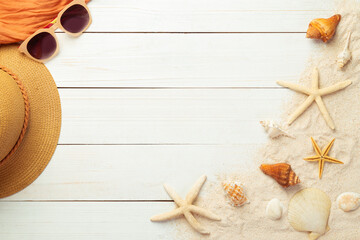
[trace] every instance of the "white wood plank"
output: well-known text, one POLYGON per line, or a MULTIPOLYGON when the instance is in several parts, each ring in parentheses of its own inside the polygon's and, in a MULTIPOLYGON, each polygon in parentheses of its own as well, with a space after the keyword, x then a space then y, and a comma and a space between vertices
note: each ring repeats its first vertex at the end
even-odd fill
POLYGON ((258 143, 258 138, 262 131, 259 127, 259 121, 267 118, 275 119, 280 116, 281 103, 290 92, 283 89, 60 89, 63 113, 63 120, 60 144, 205 144, 249 144, 258 143))
MULTIPOLYGON (((21 239, 32 240, 137 240, 162 240, 189 239, 193 240, 206 239, 208 238, 197 233, 191 234, 193 231, 182 217, 171 221, 154 223, 148 219, 155 214, 168 211, 174 207, 174 203, 161 203, 157 202, 139 203, 120 203, 98 202, 94 203, 72 202, 63 203, 63 202, 50 203, 44 202, 28 202, 26 203, 0 203, 0 238, 6 240, 17 240, 21 239)), ((354 221, 358 221, 358 216, 355 212, 346 214, 339 220, 345 224, 340 226, 336 224, 339 219, 331 220, 331 231, 321 238, 331 240, 345 239, 348 240, 356 240, 360 237, 354 228, 354 221)), ((238 226, 227 227, 231 220, 232 219, 224 219, 223 223, 219 223, 219 231, 227 231, 238 226)), ((279 225, 274 225, 282 236, 278 239, 289 239, 286 226, 280 229, 279 225)), ((212 222, 201 217, 197 218, 206 228, 212 222)), ((275 239, 272 235, 264 235, 255 239, 262 240, 275 239)), ((307 239, 306 233, 296 235, 300 237, 291 239, 307 239)), ((249 236, 242 236, 244 238, 254 240, 249 236)), ((219 240, 229 240, 222 236, 219 240)), ((237 223, 241 228, 244 223, 237 223)), ((275 231, 274 228, 268 231, 275 231)), ((221 216, 221 211, 217 213, 221 216)))
POLYGON ((199 0, 195 1, 183 0, 174 0, 170 1, 162 0, 140 0, 136 1, 128 0, 121 1, 115 0, 94 0, 88 4, 93 16, 93 23, 88 31, 127 32, 241 32, 266 32, 305 31, 308 24, 311 19, 332 14, 333 4, 334 1, 321 1, 303 0, 299 1, 279 0, 258 0, 254 1, 240 0, 225 0, 221 1, 213 0, 199 0))
POLYGON ((150 145, 146 146, 140 145, 110 146, 97 145, 89 146, 63 145, 58 146, 54 157, 42 175, 30 186, 21 192, 3 200, 15 200, 160 200, 170 200, 163 188, 163 183, 167 183, 173 186, 180 195, 185 196, 197 178, 205 173, 208 177, 208 181, 216 181, 216 175, 221 172, 235 171, 244 167, 250 166, 252 159, 252 155, 260 143, 266 140, 263 135, 258 141, 258 145, 245 144, 239 145, 216 146, 162 145, 150 145))
POLYGON ((44 202, 32 202, 20 203, 0 202, 0 239, 9 240, 17 240, 21 239, 32 240, 100 240, 117 240, 122 239, 141 240, 145 239, 150 240, 170 240, 174 234, 174 222, 170 223, 153 223, 148 219, 153 215, 173 208, 173 203, 108 203, 100 202, 94 203, 72 202, 67 203, 61 202, 50 203, 44 202))
POLYGON ((296 80, 304 68, 306 61, 319 43, 305 38, 305 34, 167 34, 85 34, 80 38, 75 39, 59 33, 61 49, 59 56, 52 60, 47 65, 59 87, 275 87, 275 80, 296 80))
POLYGON ((76 200, 81 199, 110 200, 169 199, 161 186, 165 181, 175 186, 184 196, 192 184, 201 174, 208 174, 211 180, 217 173, 250 163, 252 150, 267 139, 258 121, 267 118, 273 119, 277 117, 283 97, 290 92, 280 89, 132 89, 60 89, 63 113, 63 123, 60 144, 125 144, 123 145, 95 146, 89 145, 79 146, 63 145, 59 147, 49 167, 33 185, 9 199, 18 200, 34 199, 39 200, 76 200))

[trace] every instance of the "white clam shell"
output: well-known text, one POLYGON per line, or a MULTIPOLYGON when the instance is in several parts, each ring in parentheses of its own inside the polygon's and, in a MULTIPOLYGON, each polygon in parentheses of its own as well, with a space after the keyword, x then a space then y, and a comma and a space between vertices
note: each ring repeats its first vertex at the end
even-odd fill
POLYGON ((283 209, 284 207, 282 203, 281 203, 279 199, 275 198, 271 200, 270 200, 268 204, 267 203, 266 211, 266 215, 269 219, 273 220, 277 220, 281 218, 283 213, 283 209))
POLYGON ((288 212, 288 220, 291 225, 295 230, 299 231, 310 232, 309 239, 316 239, 321 235, 325 234, 328 229, 328 220, 330 213, 331 201, 327 194, 322 191, 318 189, 312 188, 308 188, 300 191, 295 194, 292 198, 289 203, 288 212))
POLYGON ((344 192, 337 197, 336 203, 339 208, 346 212, 352 211, 357 209, 360 205, 360 195, 359 193, 351 192, 344 192))

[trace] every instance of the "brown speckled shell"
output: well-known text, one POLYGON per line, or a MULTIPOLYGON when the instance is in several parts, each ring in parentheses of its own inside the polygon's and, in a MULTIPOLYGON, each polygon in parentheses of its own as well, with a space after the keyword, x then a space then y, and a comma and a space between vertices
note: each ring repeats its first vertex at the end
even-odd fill
POLYGON ((286 188, 297 184, 300 183, 300 180, 293 170, 292 170, 290 165, 286 163, 279 163, 277 164, 263 164, 259 167, 265 174, 270 176, 276 180, 282 187, 286 188))

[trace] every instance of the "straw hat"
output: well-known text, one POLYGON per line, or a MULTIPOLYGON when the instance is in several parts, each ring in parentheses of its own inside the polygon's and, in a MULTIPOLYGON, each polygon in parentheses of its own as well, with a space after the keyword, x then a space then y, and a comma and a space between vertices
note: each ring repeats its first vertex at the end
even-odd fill
POLYGON ((51 75, 45 66, 26 57, 17 50, 17 46, 13 45, 8 45, 4 46, 0 46, 0 197, 5 197, 13 194, 23 189, 33 182, 42 172, 45 168, 50 160, 55 150, 59 138, 61 123, 61 109, 60 100, 56 85, 51 75))

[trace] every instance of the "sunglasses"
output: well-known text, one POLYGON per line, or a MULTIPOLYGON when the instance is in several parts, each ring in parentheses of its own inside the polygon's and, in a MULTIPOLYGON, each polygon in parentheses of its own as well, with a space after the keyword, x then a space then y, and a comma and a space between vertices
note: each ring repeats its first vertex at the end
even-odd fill
POLYGON ((75 37, 79 36, 88 28, 92 21, 91 15, 89 10, 84 0, 74 0, 63 9, 54 20, 42 29, 38 30, 26 39, 19 47, 19 51, 23 53, 32 59, 39 62, 45 62, 53 58, 59 52, 58 45, 58 40, 55 34, 55 30, 59 28, 68 34, 75 37))

